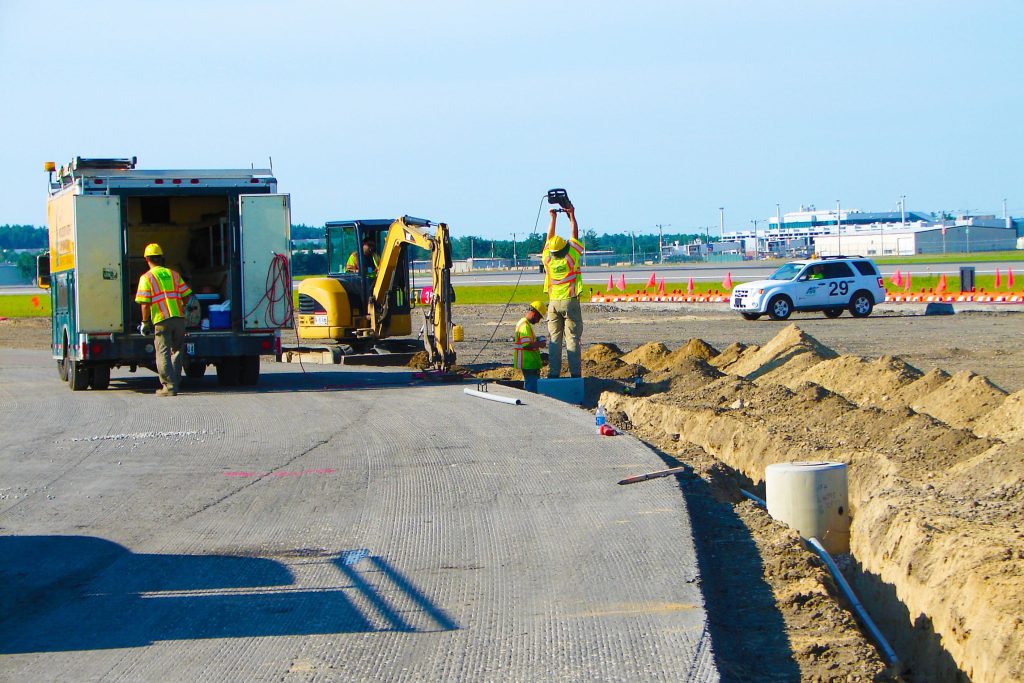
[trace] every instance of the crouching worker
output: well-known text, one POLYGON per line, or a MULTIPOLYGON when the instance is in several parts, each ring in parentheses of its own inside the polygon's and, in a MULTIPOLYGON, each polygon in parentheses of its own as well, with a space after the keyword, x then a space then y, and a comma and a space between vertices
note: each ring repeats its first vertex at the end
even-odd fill
POLYGON ((533 301, 523 316, 516 325, 514 340, 514 367, 522 371, 524 378, 524 390, 537 393, 539 375, 542 365, 540 350, 546 346, 546 341, 535 336, 533 325, 543 320, 547 313, 547 306, 542 301, 533 301))

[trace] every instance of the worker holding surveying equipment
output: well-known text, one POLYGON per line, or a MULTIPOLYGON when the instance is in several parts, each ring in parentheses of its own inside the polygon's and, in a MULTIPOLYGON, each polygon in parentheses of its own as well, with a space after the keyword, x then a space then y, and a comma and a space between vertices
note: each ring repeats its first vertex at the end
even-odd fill
POLYGON ((559 378, 561 371, 561 345, 565 336, 566 354, 571 377, 581 378, 580 340, 582 335, 583 324, 579 298, 582 282, 582 259, 584 248, 579 239, 579 231, 573 206, 564 190, 549 190, 548 203, 559 204, 562 208, 550 210, 550 223, 542 256, 542 262, 546 270, 545 289, 549 294, 548 313, 548 326, 550 341, 548 378, 559 378), (571 238, 567 241, 555 233, 558 212, 566 213, 571 223, 571 238))
POLYGON ((542 361, 540 351, 547 343, 543 337, 537 338, 533 329, 533 325, 541 321, 547 313, 547 308, 542 301, 533 301, 527 309, 524 315, 516 325, 514 340, 514 367, 522 371, 524 378, 524 390, 537 393, 538 382, 542 361))
POLYGON ((144 335, 155 334, 154 341, 157 371, 163 387, 155 393, 159 396, 176 396, 179 388, 183 362, 183 349, 186 326, 185 313, 192 291, 177 272, 165 267, 163 252, 159 244, 153 243, 146 246, 144 256, 151 269, 140 277, 135 302, 141 304, 141 323, 138 331, 144 335))

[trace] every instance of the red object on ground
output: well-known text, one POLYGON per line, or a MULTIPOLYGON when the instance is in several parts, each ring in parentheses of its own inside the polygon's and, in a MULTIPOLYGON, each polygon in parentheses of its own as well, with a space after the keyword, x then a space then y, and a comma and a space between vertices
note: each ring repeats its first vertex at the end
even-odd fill
POLYGON ((905 291, 909 292, 911 288, 912 276, 910 272, 909 271, 906 275, 905 284, 905 291))
POLYGON ((1013 273, 1012 268, 1008 268, 1007 279, 1007 285, 1008 289, 1012 289, 1014 285, 1014 277, 1013 273))
POLYGON ((618 431, 614 428, 607 424, 603 424, 600 429, 600 434, 603 436, 614 436, 618 434, 618 431))
POLYGON ((946 291, 947 285, 947 280, 945 274, 941 274, 936 291, 939 293, 946 291))
POLYGON ((898 269, 893 275, 890 280, 893 285, 900 288, 903 284, 903 282, 900 271, 898 269))
POLYGON ((623 272, 620 276, 617 287, 620 291, 626 291, 626 285, 625 276, 623 272))
POLYGON ((33 296, 30 300, 34 308, 39 308, 40 306, 40 300, 38 296, 33 296))
POLYGON ((610 273, 608 282, 607 291, 610 292, 614 289, 614 280, 612 275, 610 273))
POLYGON ((730 290, 733 288, 733 284, 731 276, 731 272, 727 272, 726 276, 722 283, 723 290, 730 290))
POLYGON ((665 281, 663 277, 658 285, 658 289, 657 291, 658 295, 662 296, 666 296, 665 285, 665 281))
POLYGON ((689 277, 688 282, 687 290, 687 294, 692 294, 694 290, 694 282, 692 277, 689 277))
POLYGON ((656 273, 652 272, 645 288, 654 287, 657 285, 656 273))
POLYGON ((1001 287, 1002 281, 1000 270, 999 268, 996 268, 995 275, 995 279, 994 284, 997 289, 1001 287))

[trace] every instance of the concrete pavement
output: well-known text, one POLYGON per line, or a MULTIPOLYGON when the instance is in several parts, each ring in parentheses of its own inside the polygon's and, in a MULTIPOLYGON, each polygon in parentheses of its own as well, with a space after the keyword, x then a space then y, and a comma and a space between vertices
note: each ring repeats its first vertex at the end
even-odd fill
POLYGON ((527 405, 512 406, 465 396, 460 385, 417 384, 408 372, 268 364, 259 388, 223 390, 209 377, 175 399, 156 398, 154 374, 115 371, 110 390, 72 393, 60 381, 46 352, 0 350, 0 680, 687 680, 718 681, 686 507, 678 489, 670 485, 618 487, 621 476, 664 467, 657 455, 631 437, 598 438, 590 414, 543 397, 521 394, 527 405))

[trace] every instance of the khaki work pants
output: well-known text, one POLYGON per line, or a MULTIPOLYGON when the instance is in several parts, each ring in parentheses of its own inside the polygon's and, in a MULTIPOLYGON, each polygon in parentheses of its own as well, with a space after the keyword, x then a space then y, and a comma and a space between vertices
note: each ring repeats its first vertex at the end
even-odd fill
POLYGON ((183 363, 183 350, 186 325, 184 317, 172 317, 155 324, 155 332, 154 343, 156 358, 156 364, 159 377, 164 389, 177 391, 179 387, 183 363))
POLYGON ((549 360, 548 378, 558 378, 561 373, 561 348, 564 337, 566 346, 566 355, 571 377, 581 377, 581 363, 580 344, 583 328, 582 314, 579 299, 575 297, 563 300, 552 300, 548 302, 549 360))

